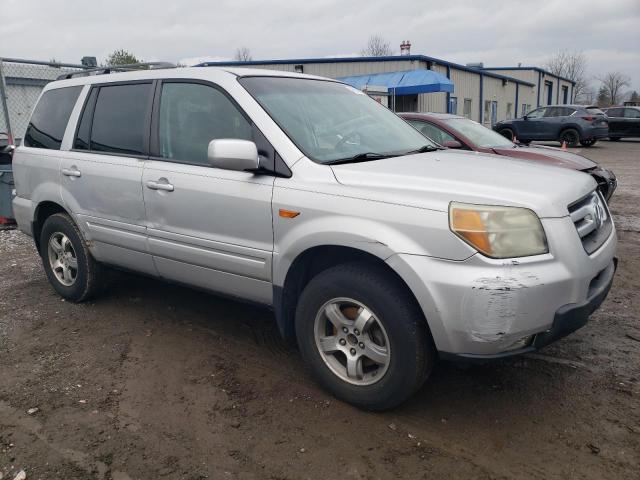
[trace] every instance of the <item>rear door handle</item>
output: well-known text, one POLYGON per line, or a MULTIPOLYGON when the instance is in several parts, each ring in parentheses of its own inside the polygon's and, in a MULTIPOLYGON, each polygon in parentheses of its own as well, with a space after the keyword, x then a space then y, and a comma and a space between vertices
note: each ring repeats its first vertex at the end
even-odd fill
POLYGON ((149 189, 156 190, 168 191, 170 192, 174 191, 174 187, 172 184, 164 182, 156 181, 148 181, 147 180, 146 185, 149 189))
POLYGON ((78 168, 74 166, 70 168, 63 168, 62 170, 62 174, 69 177, 81 177, 81 172, 77 169, 78 168))

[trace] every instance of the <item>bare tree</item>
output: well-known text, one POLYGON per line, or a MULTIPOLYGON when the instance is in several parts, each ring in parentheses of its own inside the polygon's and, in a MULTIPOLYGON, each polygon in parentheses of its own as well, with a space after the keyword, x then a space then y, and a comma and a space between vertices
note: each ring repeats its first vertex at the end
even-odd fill
POLYGON ((390 43, 380 35, 373 35, 369 37, 366 47, 361 51, 361 56, 371 56, 376 57, 393 55, 393 51, 390 47, 390 43))
POLYGON ((569 79, 575 83, 573 90, 573 101, 579 102, 584 101, 588 93, 588 79, 586 74, 586 70, 588 61, 584 53, 579 51, 560 50, 552 57, 548 61, 545 66, 552 74, 569 79))
POLYGON ((623 95, 623 88, 630 86, 630 78, 619 72, 615 71, 613 72, 609 72, 598 78, 602 85, 601 89, 604 90, 611 105, 615 105, 621 103, 623 95))
POLYGON ((249 48, 245 47, 237 48, 234 58, 237 61, 249 61, 253 60, 253 58, 249 49, 249 48))

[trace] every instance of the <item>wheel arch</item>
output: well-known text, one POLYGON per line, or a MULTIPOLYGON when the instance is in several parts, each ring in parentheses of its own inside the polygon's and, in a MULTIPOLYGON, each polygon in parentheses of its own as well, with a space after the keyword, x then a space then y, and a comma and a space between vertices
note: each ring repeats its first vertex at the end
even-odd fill
MULTIPOLYGON (((298 300, 304 288, 316 275, 332 267, 346 263, 359 262, 376 265, 392 276, 406 288, 423 317, 422 309, 414 293, 405 280, 382 257, 375 254, 355 247, 342 245, 319 245, 308 248, 297 255, 287 270, 282 286, 274 283, 273 304, 278 327, 283 337, 288 340, 295 340, 295 313, 298 300)), ((425 318, 425 324, 428 329, 428 324, 425 318)))
POLYGON ((60 204, 54 201, 44 200, 39 203, 34 210, 32 225, 33 238, 38 252, 40 252, 40 238, 43 226, 47 218, 48 218, 52 215, 59 213, 63 213, 71 216, 71 214, 60 204))

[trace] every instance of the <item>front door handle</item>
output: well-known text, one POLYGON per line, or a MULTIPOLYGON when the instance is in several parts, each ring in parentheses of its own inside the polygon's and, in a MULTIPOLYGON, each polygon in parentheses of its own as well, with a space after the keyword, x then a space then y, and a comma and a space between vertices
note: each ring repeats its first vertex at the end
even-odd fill
POLYGON ((72 168, 63 168, 62 170, 62 174, 69 177, 81 177, 81 172, 74 166, 70 167, 72 168))
POLYGON ((146 185, 149 189, 156 190, 168 191, 170 192, 174 191, 174 186, 165 180, 164 182, 160 181, 148 181, 147 180, 146 185))

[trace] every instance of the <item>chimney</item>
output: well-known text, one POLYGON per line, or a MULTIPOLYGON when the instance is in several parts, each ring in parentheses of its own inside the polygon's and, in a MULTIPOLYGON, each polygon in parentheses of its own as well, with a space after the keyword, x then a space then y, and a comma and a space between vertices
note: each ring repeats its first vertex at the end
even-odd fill
POLYGON ((403 56, 408 56, 410 55, 410 51, 411 45, 410 41, 407 40, 402 42, 400 46, 400 55, 403 56))

